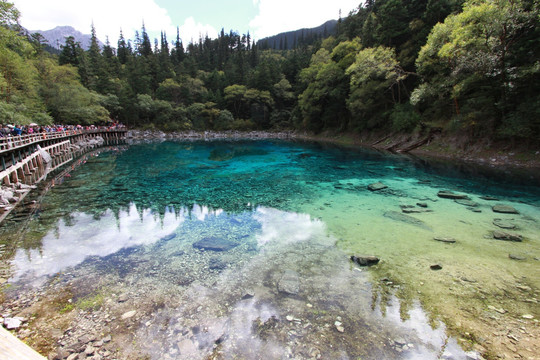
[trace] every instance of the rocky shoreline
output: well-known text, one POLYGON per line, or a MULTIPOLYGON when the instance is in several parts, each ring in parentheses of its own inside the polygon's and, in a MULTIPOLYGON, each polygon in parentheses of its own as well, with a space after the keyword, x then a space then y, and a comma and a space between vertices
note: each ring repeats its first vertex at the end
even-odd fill
POLYGON ((234 131, 194 131, 172 132, 165 132, 158 130, 129 130, 126 135, 126 139, 129 141, 138 140, 170 140, 174 139, 191 140, 207 140, 230 139, 238 140, 241 139, 291 139, 299 137, 297 133, 290 131, 273 132, 263 131, 250 131, 246 132, 234 131))

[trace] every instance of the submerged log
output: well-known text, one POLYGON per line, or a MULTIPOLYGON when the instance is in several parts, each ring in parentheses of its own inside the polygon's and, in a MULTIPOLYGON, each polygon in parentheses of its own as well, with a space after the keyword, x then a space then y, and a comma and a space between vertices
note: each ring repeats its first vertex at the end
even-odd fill
POLYGON ((427 136, 405 147, 400 149, 396 149, 397 152, 402 153, 406 153, 411 151, 428 143, 432 140, 434 136, 442 131, 442 129, 438 128, 433 128, 435 129, 431 129, 427 136))
POLYGON ((390 133, 392 134, 387 135, 371 144, 371 146, 374 146, 384 141, 385 141, 395 135, 395 133, 390 133))

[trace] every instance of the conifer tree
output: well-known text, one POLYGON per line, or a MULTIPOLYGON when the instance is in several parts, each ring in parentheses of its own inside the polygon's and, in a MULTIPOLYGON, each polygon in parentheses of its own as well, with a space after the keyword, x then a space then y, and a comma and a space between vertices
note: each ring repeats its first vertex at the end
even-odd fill
POLYGON ((138 50, 139 54, 145 57, 152 55, 152 47, 151 42, 146 30, 144 23, 143 22, 142 28, 142 32, 139 46, 138 50))
POLYGON ((129 49, 124 37, 123 34, 122 30, 120 30, 120 34, 117 47, 117 54, 120 64, 126 64, 128 58, 131 54, 130 53, 130 49, 129 49))

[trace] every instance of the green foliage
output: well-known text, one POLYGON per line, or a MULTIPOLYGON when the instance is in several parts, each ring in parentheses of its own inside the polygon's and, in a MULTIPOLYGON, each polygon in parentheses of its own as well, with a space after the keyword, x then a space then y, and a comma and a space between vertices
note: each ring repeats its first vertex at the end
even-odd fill
POLYGON ((411 104, 406 103, 404 104, 396 104, 393 109, 390 115, 390 120, 392 123, 392 130, 400 132, 408 132, 414 130, 421 120, 420 116, 411 104))
POLYGON ((233 113, 235 118, 240 119, 250 119, 261 128, 267 128, 269 124, 270 111, 272 106, 274 105, 274 101, 269 91, 253 89, 243 85, 235 84, 224 88, 224 97, 229 109, 233 113))
POLYGON ((536 96, 532 96, 524 101, 517 107, 516 111, 510 112, 503 120, 501 125, 498 130, 498 135, 504 137, 527 139, 535 139, 540 133, 540 95, 537 94, 536 96))
POLYGON ((67 313, 72 311, 75 307, 72 303, 68 303, 61 309, 59 310, 60 314, 62 314, 67 313))
POLYGON ((336 62, 340 68, 345 70, 351 66, 355 60, 356 55, 362 48, 362 44, 359 37, 357 37, 349 41, 344 41, 339 43, 332 49, 331 56, 332 60, 336 62))
POLYGON ((428 38, 426 45, 421 49, 417 61, 418 70, 427 80, 413 92, 414 102, 427 108, 436 107, 452 108, 454 114, 460 118, 461 127, 474 134, 481 136, 492 136, 496 133, 510 135, 508 123, 516 124, 515 128, 524 130, 514 132, 516 136, 520 134, 537 135, 526 123, 516 120, 523 111, 523 101, 531 105, 528 100, 530 92, 537 94, 539 86, 531 85, 531 80, 538 77, 538 72, 521 71, 531 66, 527 62, 523 63, 524 57, 538 54, 538 26, 539 13, 537 7, 530 8, 524 1, 482 0, 466 1, 461 13, 448 16, 443 23, 435 25, 428 38), (523 52, 524 48, 530 48, 528 55, 523 52))
POLYGON ((20 12, 14 7, 14 4, 9 2, 5 0, 1 0, 0 3, 0 26, 5 27, 10 25, 17 24, 20 16, 20 12))
POLYGON ((205 103, 195 103, 191 105, 187 108, 187 116, 191 123, 194 130, 199 130, 213 129, 215 119, 220 115, 220 111, 216 108, 214 103, 209 102, 205 103))
POLYGON ((347 105, 352 115, 352 122, 351 126, 356 129, 373 128, 377 126, 384 126, 387 117, 386 112, 396 104, 401 102, 401 97, 400 84, 406 77, 406 75, 397 62, 394 50, 390 48, 380 46, 376 48, 367 48, 359 52, 356 56, 355 61, 347 70, 347 74, 350 75, 350 96, 347 102, 347 105))
POLYGON ((21 124, 30 123, 29 118, 22 116, 17 110, 14 104, 7 103, 4 101, 0 101, 0 123, 5 124, 21 124))
POLYGON ((173 109, 170 103, 162 100, 154 100, 151 96, 144 94, 138 94, 137 97, 137 107, 139 115, 139 120, 143 123, 152 123, 158 126, 166 123, 170 120, 173 109))
POLYGON ((100 99, 98 94, 90 91, 79 84, 75 85, 65 85, 61 87, 57 87, 51 90, 50 101, 48 108, 51 114, 57 122, 65 124, 81 124, 85 125, 97 123, 105 123, 109 118, 109 113, 104 107, 99 104, 100 99))
POLYGON ((403 0, 387 0, 382 2, 382 5, 378 8, 375 28, 374 37, 378 44, 386 46, 394 46, 401 43, 408 30, 409 17, 403 0))
POLYGON ((227 110, 221 110, 219 113, 218 117, 215 119, 214 124, 214 130, 228 130, 232 128, 234 122, 234 118, 231 112, 227 110))
POLYGON ((343 67, 347 63, 347 59, 355 55, 360 46, 359 43, 348 43, 344 44, 338 44, 332 53, 323 48, 313 55, 309 67, 301 71, 300 76, 300 80, 305 88, 298 98, 298 107, 301 112, 303 126, 307 129, 316 132, 331 128, 344 130, 347 126, 349 117, 347 111, 345 101, 348 96, 348 75, 343 67))
POLYGON ((294 127, 291 111, 287 110, 282 110, 276 109, 271 113, 270 118, 271 127, 278 130, 290 129, 294 127))
POLYGON ((0 0, 0 122, 73 123, 98 123, 113 118, 130 125, 174 131, 185 130, 269 129, 300 128, 316 132, 327 130, 340 131, 382 128, 411 132, 420 121, 432 121, 471 135, 533 140, 540 138, 540 127, 538 123, 540 82, 540 6, 532 0, 379 0, 365 2, 340 21, 336 35, 316 40, 296 39, 290 50, 270 50, 268 46, 254 44, 250 36, 222 30, 216 39, 202 37, 196 42, 182 44, 179 33, 170 45, 164 33, 154 47, 144 27, 136 34, 134 43, 119 35, 116 53, 108 41, 101 50, 97 44, 96 31, 92 26, 92 44, 86 52, 71 38, 67 38, 59 56, 55 57, 43 51, 42 39, 35 33, 29 40, 16 32, 19 13, 11 3, 0 0))
POLYGON ((70 64, 76 66, 80 64, 81 58, 83 55, 83 50, 80 45, 80 43, 76 42, 73 36, 67 36, 65 42, 65 44, 61 46, 62 51, 59 56, 58 61, 60 65, 70 64))
MULTIPOLYGON (((106 298, 103 290, 100 290, 95 294, 84 297, 77 300, 75 306, 80 309, 85 311, 92 310, 96 310, 100 308, 103 304, 106 298)), ((69 304, 64 308, 67 312, 74 307, 69 304)))
POLYGON ((118 119, 120 113, 122 109, 121 105, 120 104, 120 100, 118 96, 113 94, 108 94, 106 95, 99 95, 98 100, 99 100, 99 104, 105 108, 109 113, 112 118, 117 119, 118 119))

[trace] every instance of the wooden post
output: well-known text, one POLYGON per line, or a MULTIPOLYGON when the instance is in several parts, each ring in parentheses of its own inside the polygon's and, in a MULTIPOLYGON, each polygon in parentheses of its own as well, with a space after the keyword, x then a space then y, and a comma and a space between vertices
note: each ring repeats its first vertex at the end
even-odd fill
POLYGON ((12 171, 11 173, 12 177, 12 181, 15 183, 16 183, 20 182, 18 180, 17 172, 16 171, 12 171))

